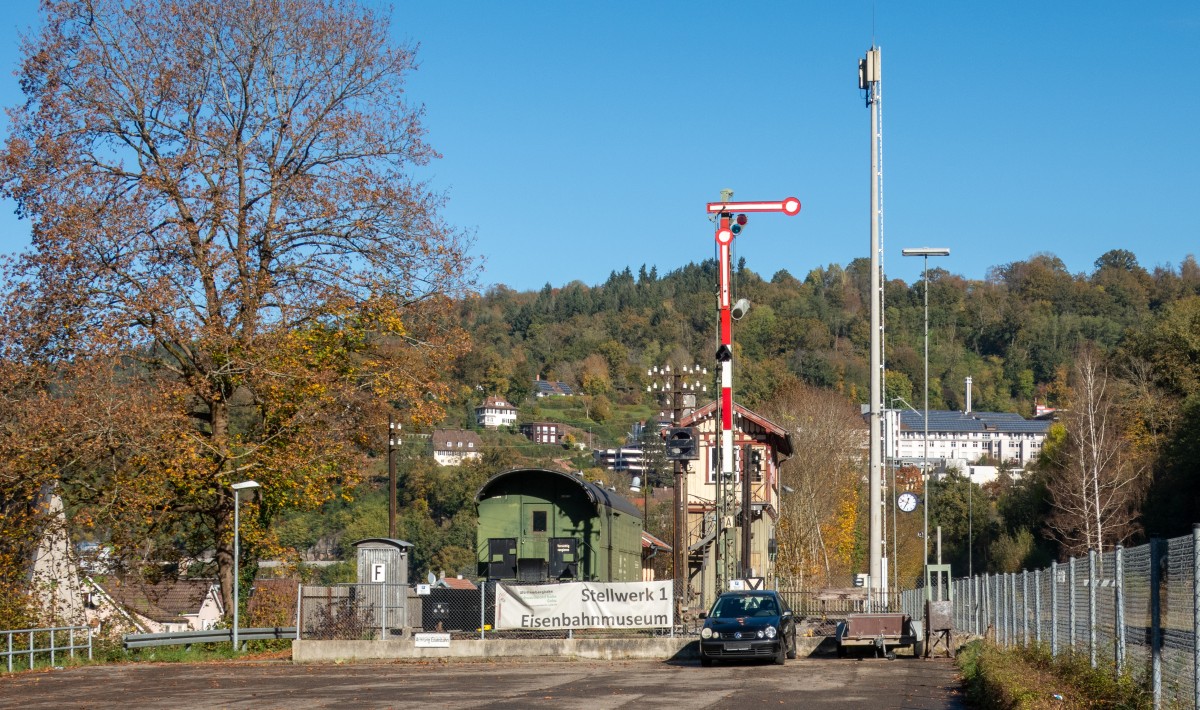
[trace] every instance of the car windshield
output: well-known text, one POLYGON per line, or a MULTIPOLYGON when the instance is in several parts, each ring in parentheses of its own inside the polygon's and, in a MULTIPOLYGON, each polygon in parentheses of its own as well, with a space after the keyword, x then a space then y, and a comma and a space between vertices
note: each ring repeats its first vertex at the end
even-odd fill
POLYGON ((774 599, 768 596, 726 596, 719 599, 714 607, 710 617, 717 618, 743 617, 754 616, 773 616, 778 614, 778 607, 774 599))

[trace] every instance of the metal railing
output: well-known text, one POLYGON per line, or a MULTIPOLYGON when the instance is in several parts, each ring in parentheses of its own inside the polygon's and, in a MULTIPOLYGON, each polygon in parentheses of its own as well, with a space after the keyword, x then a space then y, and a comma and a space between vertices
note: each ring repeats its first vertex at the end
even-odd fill
MULTIPOLYGON (((125 650, 137 648, 176 645, 188 646, 199 643, 216 643, 225 642, 232 643, 232 628, 193 631, 134 634, 127 634, 122 638, 125 650)), ((260 627, 256 628, 238 628, 239 645, 246 640, 277 640, 297 638, 295 627, 260 627)))
MULTIPOLYGON (((1085 654, 1092 667, 1129 675, 1151 688, 1156 709, 1166 703, 1200 708, 1200 555, 1200 524, 1191 535, 1167 540, 1156 539, 1145 545, 1069 559, 1040 570, 981 575, 952 581, 955 628, 977 635, 987 635, 1003 647, 1043 645, 1056 657, 1068 654, 1085 654)), ((924 600, 924 589, 905 590, 902 607, 917 619, 924 600)))
POLYGON ((67 626, 1 631, 6 637, 4 649, 0 654, 5 656, 7 671, 11 673, 14 669, 14 659, 27 659, 27 668, 31 669, 35 667, 37 656, 49 654, 50 666, 57 665, 59 652, 67 652, 70 658, 74 658, 76 651, 86 651, 89 661, 93 658, 92 629, 86 626, 67 626), (65 645, 60 644, 65 640, 65 645))

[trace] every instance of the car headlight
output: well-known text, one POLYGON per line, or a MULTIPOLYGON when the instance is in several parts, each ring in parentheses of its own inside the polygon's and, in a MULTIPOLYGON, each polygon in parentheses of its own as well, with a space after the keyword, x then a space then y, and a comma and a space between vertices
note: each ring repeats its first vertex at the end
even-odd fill
POLYGON ((704 627, 701 632, 701 637, 705 639, 709 639, 713 636, 713 632, 710 628, 704 627))
POLYGON ((765 628, 766 637, 772 639, 776 638, 777 631, 774 626, 769 626, 765 628))

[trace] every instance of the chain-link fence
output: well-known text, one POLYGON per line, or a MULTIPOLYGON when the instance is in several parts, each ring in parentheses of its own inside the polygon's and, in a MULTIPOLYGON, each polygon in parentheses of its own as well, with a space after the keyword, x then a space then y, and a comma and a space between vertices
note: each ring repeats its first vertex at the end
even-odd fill
MULTIPOLYGON (((307 640, 367 640, 396 639, 408 634, 427 632, 448 633, 452 639, 555 639, 578 638, 632 638, 674 635, 678 632, 669 627, 649 629, 565 629, 544 630, 513 629, 497 630, 494 626, 497 581, 483 581, 475 588, 450 588, 435 586, 418 593, 417 589, 398 585, 352 584, 301 587, 297 618, 300 638, 307 640)), ((503 582, 509 587, 546 586, 556 582, 524 583, 503 582)))
MULTIPOLYGON (((1168 540, 1153 540, 1149 544, 1071 559, 1040 570, 979 576, 954 580, 952 592, 956 629, 978 635, 988 635, 1004 647, 1044 643, 1053 655, 1085 654, 1092 666, 1130 675, 1152 687, 1156 706, 1200 707, 1200 541, 1200 525, 1192 535, 1168 540)), ((918 618, 926 595, 923 588, 902 592, 901 609, 918 618)))

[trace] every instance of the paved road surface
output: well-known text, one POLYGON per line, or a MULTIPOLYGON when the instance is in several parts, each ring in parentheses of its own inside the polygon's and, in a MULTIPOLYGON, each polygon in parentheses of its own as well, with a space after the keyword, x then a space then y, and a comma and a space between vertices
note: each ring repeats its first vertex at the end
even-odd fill
POLYGON ((702 669, 696 662, 600 661, 406 663, 296 666, 289 663, 134 664, 85 667, 0 678, 0 707, 28 710, 65 710, 71 708, 333 708, 575 708, 586 710, 667 708, 678 710, 755 707, 952 709, 963 708, 955 670, 950 661, 901 658, 896 660, 811 658, 789 661, 785 667, 766 665, 719 665, 702 669))

